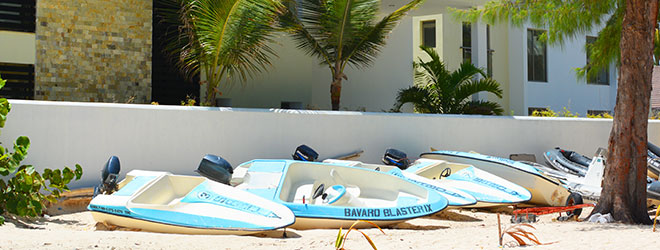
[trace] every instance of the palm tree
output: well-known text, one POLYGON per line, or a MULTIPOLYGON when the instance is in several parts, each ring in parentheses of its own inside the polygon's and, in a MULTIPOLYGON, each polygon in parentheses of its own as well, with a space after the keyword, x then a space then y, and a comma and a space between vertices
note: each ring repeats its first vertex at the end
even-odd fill
POLYGON ((408 11, 420 4, 424 0, 414 0, 376 22, 376 17, 379 12, 380 0, 289 0, 287 4, 289 10, 283 19, 284 23, 293 34, 299 48, 305 50, 307 54, 315 56, 321 59, 323 64, 327 64, 330 69, 332 78, 330 90, 332 109, 339 110, 342 80, 349 78, 342 72, 348 64, 356 68, 365 68, 373 63, 377 55, 386 43, 387 36, 408 11))
POLYGON ((501 115, 503 111, 499 104, 489 101, 476 101, 467 99, 474 94, 484 91, 495 94, 497 97, 502 98, 502 91, 498 83, 493 78, 488 78, 485 72, 468 62, 464 62, 456 71, 450 72, 440 58, 434 49, 422 46, 421 49, 432 58, 427 62, 420 60, 412 65, 415 70, 414 85, 405 89, 401 89, 398 93, 394 109, 399 111, 402 105, 409 102, 413 103, 416 111, 423 113, 468 114, 501 115), (483 77, 475 81, 474 76, 478 74, 483 77))
POLYGON ((177 25, 180 29, 170 31, 165 38, 169 40, 165 50, 176 62, 181 71, 191 78, 202 72, 206 78, 206 98, 204 104, 208 106, 212 105, 221 82, 229 82, 235 79, 245 81, 248 77, 267 69, 270 64, 270 59, 276 53, 267 45, 273 41, 278 16, 282 14, 284 7, 279 0, 161 0, 169 7, 163 10, 163 21, 177 25))

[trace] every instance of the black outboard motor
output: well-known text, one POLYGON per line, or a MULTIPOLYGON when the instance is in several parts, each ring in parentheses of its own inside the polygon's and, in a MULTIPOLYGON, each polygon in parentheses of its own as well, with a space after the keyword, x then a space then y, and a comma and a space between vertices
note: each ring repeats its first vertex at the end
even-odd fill
POLYGON ((117 186, 117 181, 118 175, 120 171, 120 162, 118 156, 111 156, 105 164, 103 168, 101 173, 102 181, 100 185, 94 188, 94 192, 93 196, 95 197, 99 194, 110 194, 118 189, 117 186))
POLYGON ((201 175, 211 180, 228 185, 230 185, 230 181, 233 173, 233 167, 224 159, 218 156, 210 154, 208 154, 203 157, 196 171, 201 175))
POLYGON ((407 169, 410 163, 406 153, 403 152, 396 149, 390 148, 388 149, 387 149, 382 159, 382 162, 387 165, 397 166, 399 168, 403 170, 407 169))
POLYGON ((294 160, 305 161, 316 161, 318 158, 318 153, 310 147, 304 144, 297 147, 292 157, 294 160))

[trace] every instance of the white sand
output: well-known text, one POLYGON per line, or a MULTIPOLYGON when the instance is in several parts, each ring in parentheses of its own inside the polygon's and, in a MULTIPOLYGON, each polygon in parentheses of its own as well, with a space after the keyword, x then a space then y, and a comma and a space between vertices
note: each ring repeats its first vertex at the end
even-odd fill
MULTIPOLYGON (((20 224, 10 220, 5 226, 0 226, 0 249, 206 249, 333 249, 338 230, 287 230, 288 238, 282 238, 282 230, 254 236, 220 236, 163 234, 146 232, 97 230, 94 222, 89 212, 78 213, 56 216, 29 224, 42 229, 31 229, 21 228, 20 224)), ((436 215, 413 220, 385 229, 385 235, 374 229, 362 230, 371 237, 379 249, 498 249, 497 217, 494 213, 464 210, 449 210, 436 215)), ((656 248, 660 242, 660 231, 653 233, 651 226, 624 225, 616 223, 608 224, 597 224, 586 222, 561 222, 553 220, 557 214, 539 216, 540 221, 532 224, 537 228, 534 232, 541 242, 556 242, 549 245, 531 247, 545 249, 629 249, 656 248)), ((369 245, 358 232, 351 232, 345 246, 349 249, 370 249, 369 245)), ((509 226, 510 215, 501 215, 503 225, 509 226)), ((513 239, 507 236, 504 243, 512 243, 513 239)), ((590 212, 583 211, 583 217, 590 212)))

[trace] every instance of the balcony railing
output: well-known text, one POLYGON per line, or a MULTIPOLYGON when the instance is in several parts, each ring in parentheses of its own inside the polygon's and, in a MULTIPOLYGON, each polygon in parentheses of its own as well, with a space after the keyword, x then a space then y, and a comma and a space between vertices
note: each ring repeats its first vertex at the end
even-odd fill
POLYGON ((30 64, 20 64, 0 63, 0 76, 7 81, 6 85, 0 90, 0 97, 11 99, 27 99, 29 100, 34 99, 34 90, 35 82, 34 65, 30 64))
POLYGON ((36 21, 36 0, 0 0, 0 30, 4 30, 35 33, 36 21))

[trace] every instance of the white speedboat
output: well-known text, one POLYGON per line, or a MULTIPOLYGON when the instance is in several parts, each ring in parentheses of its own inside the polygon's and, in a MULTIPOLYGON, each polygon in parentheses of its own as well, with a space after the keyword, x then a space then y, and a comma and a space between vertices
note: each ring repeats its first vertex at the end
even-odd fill
MULTIPOLYGON (((94 197, 88 207, 94 219, 98 222, 124 227, 154 232, 192 234, 230 234, 241 235, 273 230, 291 225, 295 220, 294 214, 287 207, 245 191, 201 177, 193 176, 174 175, 167 172, 133 170, 129 172, 124 180, 118 183, 116 192, 112 188, 94 197)), ((103 180, 108 179, 106 173, 103 180)))
MULTIPOLYGON (((368 220, 380 226, 384 226, 436 213, 446 208, 448 204, 447 199, 432 190, 392 175, 372 170, 335 164, 287 160, 254 160, 241 164, 235 171, 232 180, 237 188, 280 203, 292 210, 296 217, 296 223, 291 227, 298 229, 327 228, 347 228, 356 220, 368 220)), ((370 226, 365 223, 361 226, 370 226)))
POLYGON ((573 195, 566 186, 557 179, 543 174, 542 172, 530 165, 508 159, 466 152, 450 151, 434 151, 427 153, 420 154, 422 158, 442 160, 450 162, 470 165, 500 177, 506 180, 519 185, 527 189, 531 194, 531 199, 527 202, 534 205, 549 206, 564 206, 576 203, 576 194, 573 195))
POLYGON ((428 179, 410 172, 403 172, 398 168, 393 166, 378 164, 368 164, 358 161, 327 159, 322 162, 326 163, 337 164, 370 169, 387 173, 404 179, 417 184, 434 190, 443 196, 448 200, 448 207, 463 207, 467 208, 476 205, 478 200, 472 195, 466 192, 456 188, 450 187, 450 185, 443 185, 433 180, 428 179))

